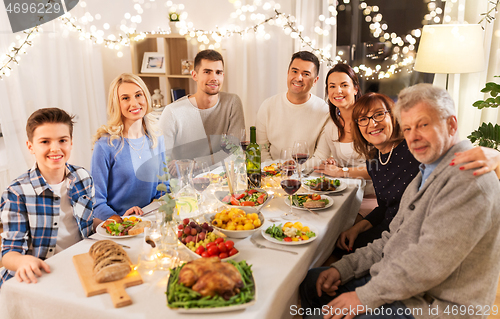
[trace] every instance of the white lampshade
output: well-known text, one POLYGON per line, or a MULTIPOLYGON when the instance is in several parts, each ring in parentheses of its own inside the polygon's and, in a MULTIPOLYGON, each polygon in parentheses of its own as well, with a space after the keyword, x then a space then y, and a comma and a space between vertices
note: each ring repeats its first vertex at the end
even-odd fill
POLYGON ((430 73, 445 73, 449 74, 478 72, 483 71, 485 67, 483 41, 483 30, 479 24, 467 25, 447 24, 449 25, 427 25, 423 27, 422 33, 414 67, 415 71, 430 73))

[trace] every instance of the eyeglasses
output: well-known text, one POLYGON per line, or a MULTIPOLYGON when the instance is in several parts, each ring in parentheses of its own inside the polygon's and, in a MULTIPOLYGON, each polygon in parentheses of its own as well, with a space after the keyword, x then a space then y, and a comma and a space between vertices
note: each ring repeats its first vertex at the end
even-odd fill
POLYGON ((375 113, 372 116, 368 117, 367 116, 361 117, 355 120, 359 127, 360 126, 364 127, 368 126, 371 119, 376 122, 380 122, 384 120, 386 116, 387 112, 388 113, 390 112, 386 110, 387 111, 383 111, 375 113))

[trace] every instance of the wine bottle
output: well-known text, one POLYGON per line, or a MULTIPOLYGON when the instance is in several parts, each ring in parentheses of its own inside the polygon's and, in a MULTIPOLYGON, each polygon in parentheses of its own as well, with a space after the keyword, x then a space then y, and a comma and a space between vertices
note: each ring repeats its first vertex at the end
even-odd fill
POLYGON ((248 183, 248 189, 261 187, 261 153, 260 146, 256 142, 256 127, 252 126, 250 129, 250 143, 247 147, 245 151, 246 159, 246 164, 248 183))

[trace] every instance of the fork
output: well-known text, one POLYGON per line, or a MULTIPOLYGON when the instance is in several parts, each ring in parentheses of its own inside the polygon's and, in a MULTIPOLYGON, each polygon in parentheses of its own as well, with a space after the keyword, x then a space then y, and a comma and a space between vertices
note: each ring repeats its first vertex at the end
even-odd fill
POLYGON ((258 248, 265 249, 270 249, 279 251, 286 252, 297 255, 298 253, 293 251, 285 250, 278 248, 271 247, 265 246, 261 244, 257 243, 253 237, 250 237, 250 241, 258 248))

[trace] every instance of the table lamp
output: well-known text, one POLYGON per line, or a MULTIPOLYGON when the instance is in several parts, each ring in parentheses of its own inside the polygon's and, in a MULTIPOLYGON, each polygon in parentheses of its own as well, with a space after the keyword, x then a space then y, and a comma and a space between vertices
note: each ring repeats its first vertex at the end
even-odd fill
POLYGON ((447 74, 446 83, 446 88, 448 91, 448 74, 470 73, 483 71, 485 67, 483 41, 483 30, 479 24, 446 24, 444 25, 427 25, 423 27, 414 67, 416 71, 428 73, 443 73, 447 74))

